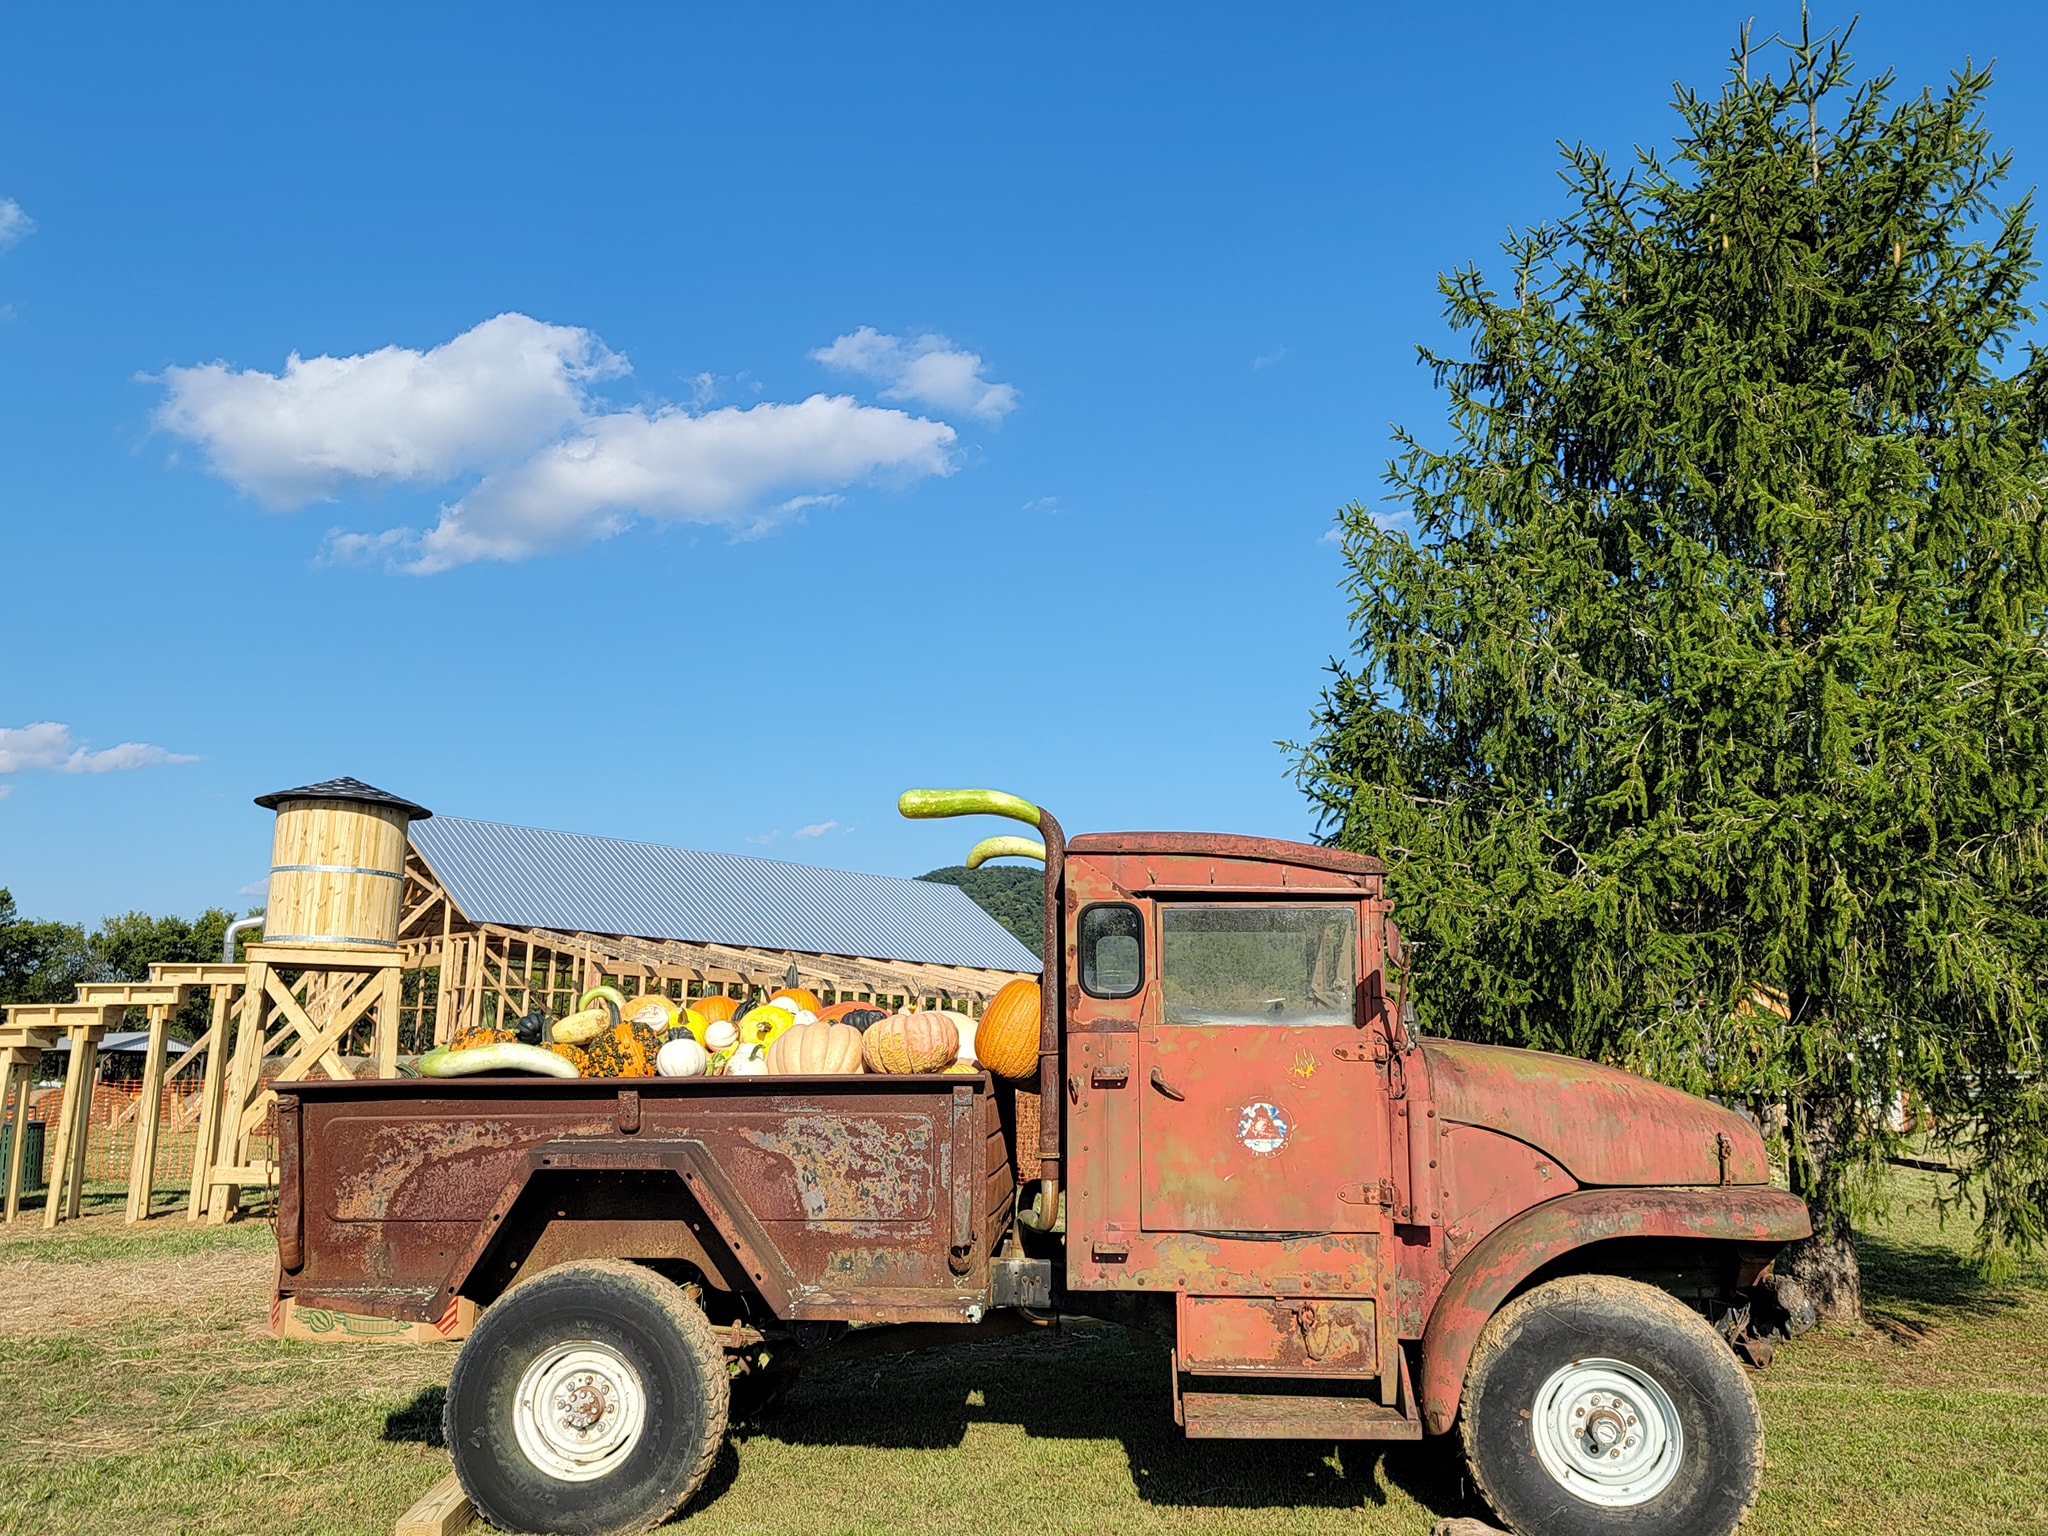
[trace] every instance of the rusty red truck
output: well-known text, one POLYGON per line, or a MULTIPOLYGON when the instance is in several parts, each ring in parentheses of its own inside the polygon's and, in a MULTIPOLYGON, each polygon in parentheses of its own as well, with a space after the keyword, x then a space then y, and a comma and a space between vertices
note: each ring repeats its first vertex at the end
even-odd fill
POLYGON ((1171 1410, 1189 1436, 1408 1441, 1458 1428, 1477 1483, 1499 1515, 1523 1536, 1726 1536, 1753 1503, 1764 1461, 1758 1408, 1730 1340, 1779 1247, 1810 1232, 1804 1205, 1771 1184, 1764 1140, 1741 1114, 1601 1064, 1417 1035, 1384 867, 1373 857, 1322 846, 1221 834, 1064 834, 1049 813, 990 790, 908 793, 909 815, 1007 814, 1037 826, 1045 865, 1045 942, 1037 1083, 964 1075, 306 1081, 280 1087, 279 1296, 298 1305, 425 1322, 482 1307, 453 1369, 444 1427, 464 1489, 501 1529, 579 1532, 642 1531, 671 1516, 700 1485, 733 1414, 808 1361, 921 1346, 1072 1312, 1158 1332, 1172 1347, 1171 1410))

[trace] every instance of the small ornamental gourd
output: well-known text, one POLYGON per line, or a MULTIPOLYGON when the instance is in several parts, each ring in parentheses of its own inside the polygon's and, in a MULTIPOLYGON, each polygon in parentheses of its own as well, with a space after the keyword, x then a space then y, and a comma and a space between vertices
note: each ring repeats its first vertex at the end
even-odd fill
POLYGON ((862 1034, 849 1026, 827 1021, 794 1024, 776 1039, 767 1052, 768 1072, 780 1075, 822 1074, 841 1075, 862 1072, 862 1034))
POLYGON ((670 1000, 657 994, 646 994, 628 1001, 622 1008, 622 1017, 628 1022, 645 1025, 662 1034, 677 1024, 678 1010, 670 1000))
POLYGON ((692 1000, 688 1006, 708 1024, 734 1018, 739 1009, 739 1003, 734 999, 725 995, 713 994, 692 1000))
POLYGON ((707 1023, 704 1034, 704 1044, 713 1054, 721 1057, 731 1052, 739 1042, 738 1024, 728 1018, 707 1023))
POLYGON ((623 1021, 620 1007, 608 997, 599 997, 591 1008, 581 1010, 556 1022, 551 1029, 552 1042, 587 1045, 600 1035, 621 1025, 623 1021))
POLYGON ((958 1057, 960 1050, 959 1033, 951 1018, 940 1011, 890 1015, 870 1026, 863 1035, 863 1057, 868 1070, 883 1073, 940 1073, 958 1057))
POLYGON ((588 1055, 580 1046, 564 1043, 553 1043, 543 1048, 567 1061, 576 1068, 578 1075, 586 1075, 588 1068, 588 1055))
POLYGON ((796 1015, 786 1008, 773 1004, 764 1004, 749 1011, 739 1022, 739 1037, 742 1042, 767 1047, 784 1031, 796 1022, 796 1015))
POLYGON ((985 1068, 1005 1078, 1024 1079, 1037 1075, 1039 1061, 1041 992, 1038 982, 1019 977, 1004 986, 989 1003, 977 1025, 975 1045, 976 1057, 985 1068))
POLYGON ((661 1043, 653 1031, 644 1026, 621 1022, 590 1041, 585 1047, 588 1060, 588 1075, 599 1077, 645 1077, 655 1075, 655 1062, 661 1043))
POLYGON ((707 1072, 710 1058, 703 1045, 687 1033, 672 1035, 660 1045, 656 1058, 656 1069, 659 1076, 676 1078, 702 1076, 707 1072))
POLYGON ((470 1029, 457 1034, 450 1039, 447 1049, 457 1051, 482 1047, 497 1043, 513 1043, 519 1038, 514 1030, 480 1027, 470 1029))
POLYGON ((724 1076, 745 1076, 766 1075, 768 1069, 764 1047, 757 1044, 740 1044, 725 1061, 724 1076))
POLYGON ((817 1017, 822 1021, 848 1024, 859 1030, 864 1030, 872 1023, 887 1015, 888 1010, 875 1006, 872 1002, 844 1001, 829 1006, 819 1011, 817 1017))

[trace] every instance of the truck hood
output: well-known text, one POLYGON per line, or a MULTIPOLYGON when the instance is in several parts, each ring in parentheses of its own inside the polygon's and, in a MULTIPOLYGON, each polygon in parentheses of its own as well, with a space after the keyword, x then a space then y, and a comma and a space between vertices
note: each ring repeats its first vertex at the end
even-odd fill
POLYGON ((1766 1150, 1758 1130, 1743 1116, 1705 1100, 1612 1067, 1543 1052, 1433 1039, 1419 1042, 1430 1068, 1433 1101, 1441 1120, 1486 1128, 1518 1139, 1549 1155, 1583 1186, 1766 1184, 1769 1178, 1766 1150))

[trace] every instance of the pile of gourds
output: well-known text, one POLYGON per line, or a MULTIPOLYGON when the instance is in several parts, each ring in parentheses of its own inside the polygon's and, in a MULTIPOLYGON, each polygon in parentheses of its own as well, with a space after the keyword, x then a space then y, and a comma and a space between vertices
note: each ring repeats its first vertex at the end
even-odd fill
POLYGON ((888 1074, 990 1071, 1013 1079, 1035 1075, 1038 1065, 1040 987, 1021 978, 1001 988, 979 1021, 949 1009, 894 1013, 857 1001, 825 1006, 803 987, 780 989, 761 1005, 743 1011, 734 999, 715 995, 680 1005, 656 993, 628 999, 616 988, 599 985, 582 994, 576 1011, 551 1024, 541 1012, 528 1014, 512 1029, 471 1029, 420 1059, 419 1072, 433 1078, 522 1071, 558 1077, 661 1077, 888 1074))

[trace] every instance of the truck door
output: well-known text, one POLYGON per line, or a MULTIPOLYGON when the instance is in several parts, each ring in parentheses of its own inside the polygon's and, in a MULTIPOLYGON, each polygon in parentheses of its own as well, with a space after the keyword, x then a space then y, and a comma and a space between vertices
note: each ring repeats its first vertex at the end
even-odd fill
POLYGON ((1143 1231, 1266 1234, 1379 1231, 1382 1215, 1377 1197, 1385 1159, 1380 1080, 1372 1060, 1372 1036, 1357 1008, 1362 934, 1358 902, 1257 900, 1161 902, 1156 909, 1159 976, 1138 1035, 1142 1227, 1143 1231))

